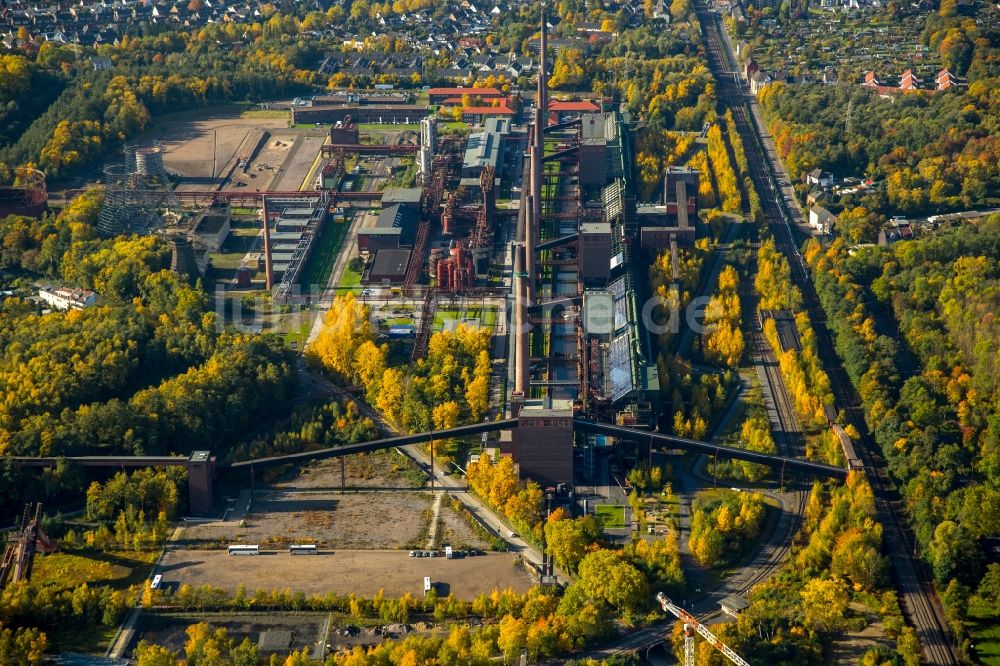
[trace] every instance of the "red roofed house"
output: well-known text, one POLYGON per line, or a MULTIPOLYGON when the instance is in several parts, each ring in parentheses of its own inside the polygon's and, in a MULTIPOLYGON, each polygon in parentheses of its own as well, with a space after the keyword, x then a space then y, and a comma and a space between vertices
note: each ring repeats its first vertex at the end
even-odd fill
POLYGON ((948 89, 959 84, 958 80, 950 72, 947 68, 943 68, 936 76, 936 89, 940 91, 948 89))
POLYGON ((878 80, 874 71, 866 71, 862 86, 871 88, 875 90, 879 96, 887 98, 902 91, 916 90, 916 88, 907 88, 903 87, 907 82, 906 74, 909 72, 911 82, 915 82, 915 78, 912 77, 912 72, 908 70, 904 74, 899 88, 882 85, 878 80))
POLYGON ((449 98, 456 97, 460 98, 466 95, 483 99, 493 99, 500 98, 504 96, 502 92, 494 88, 471 88, 450 87, 446 88, 432 88, 428 91, 430 104, 438 104, 449 98))
POLYGON ((551 100, 549 103, 549 112, 550 122, 557 123, 566 121, 577 117, 583 113, 595 113, 600 111, 600 106, 588 100, 567 101, 561 100, 551 100))
POLYGON ((902 73, 899 88, 904 91, 913 91, 919 89, 919 81, 913 74, 912 69, 907 69, 902 73))
POLYGON ((462 109, 462 120, 466 122, 482 123, 485 119, 492 117, 505 118, 512 118, 516 113, 511 104, 509 98, 504 98, 498 106, 479 106, 467 107, 462 109))

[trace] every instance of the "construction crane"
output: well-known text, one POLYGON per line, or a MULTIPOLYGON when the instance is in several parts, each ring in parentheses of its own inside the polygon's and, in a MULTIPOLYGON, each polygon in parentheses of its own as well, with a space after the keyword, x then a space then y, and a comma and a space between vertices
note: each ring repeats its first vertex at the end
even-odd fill
POLYGON ((660 592, 656 596, 657 601, 661 604, 663 610, 672 614, 685 623, 684 628, 684 642, 685 666, 695 666, 695 654, 694 631, 700 634, 714 647, 725 655, 730 661, 739 666, 750 666, 750 664, 712 634, 712 632, 689 613, 672 602, 664 593, 660 592))
POLYGON ((20 528, 8 535, 8 541, 0 565, 0 589, 5 585, 11 572, 10 583, 30 579, 35 554, 39 551, 46 553, 54 552, 59 543, 47 536, 41 527, 42 511, 41 503, 34 504, 28 503, 25 507, 20 528))

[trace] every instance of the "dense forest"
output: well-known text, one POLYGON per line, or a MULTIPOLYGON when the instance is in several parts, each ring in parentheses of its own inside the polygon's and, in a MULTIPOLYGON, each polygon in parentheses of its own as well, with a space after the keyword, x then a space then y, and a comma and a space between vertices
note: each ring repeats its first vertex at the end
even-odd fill
POLYGON ((888 100, 861 86, 786 85, 779 83, 766 87, 760 98, 774 139, 792 179, 803 180, 806 173, 817 167, 831 171, 837 177, 871 178, 881 184, 874 193, 840 202, 840 206, 862 205, 877 212, 911 214, 983 205, 993 200, 1000 189, 1000 172, 997 167, 1000 108, 992 91, 996 86, 973 82, 968 88, 929 95, 900 95, 888 100))
MULTIPOLYGON (((224 456, 237 437, 290 398, 295 385, 291 354, 277 337, 241 334, 221 328, 201 285, 190 286, 168 270, 170 252, 165 241, 157 236, 99 239, 93 226, 101 203, 101 190, 91 190, 73 200, 63 211, 35 220, 14 216, 0 219, 0 262, 19 287, 0 304, 0 455, 186 454, 203 447, 224 456), (86 310, 43 313, 35 302, 22 298, 34 277, 95 290, 102 300, 86 310)), ((5 497, 51 496, 81 490, 79 476, 63 466, 39 475, 7 462, 0 477, 0 492, 5 497)))
POLYGON ((1000 308, 1000 216, 978 224, 970 224, 889 248, 875 247, 851 253, 841 240, 825 248, 811 241, 805 254, 813 269, 816 288, 833 329, 837 350, 862 400, 874 434, 903 493, 922 556, 929 562, 959 636, 963 635, 962 603, 980 582, 986 567, 988 542, 1000 535, 1000 380, 1000 327, 996 315, 1000 308))

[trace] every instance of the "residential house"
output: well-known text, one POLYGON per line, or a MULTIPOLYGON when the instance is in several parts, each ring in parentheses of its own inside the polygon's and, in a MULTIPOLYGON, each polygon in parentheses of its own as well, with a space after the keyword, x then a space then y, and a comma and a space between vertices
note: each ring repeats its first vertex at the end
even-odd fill
POLYGON ((41 288, 38 293, 40 300, 47 304, 54 310, 82 310, 96 304, 97 297, 94 292, 80 288, 72 289, 65 287, 41 288))
POLYGON ((818 205, 814 205, 809 211, 809 226, 813 229, 825 234, 830 234, 836 222, 836 217, 827 209, 818 205))
POLYGON ((835 180, 833 174, 817 168, 807 174, 807 184, 817 186, 823 189, 831 188, 835 180))

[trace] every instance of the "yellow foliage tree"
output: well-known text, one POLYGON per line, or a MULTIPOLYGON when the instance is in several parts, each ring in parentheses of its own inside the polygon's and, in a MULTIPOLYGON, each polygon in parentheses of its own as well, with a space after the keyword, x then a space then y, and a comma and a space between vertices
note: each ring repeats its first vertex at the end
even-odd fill
POLYGON ((356 299, 353 292, 336 297, 324 319, 324 326, 314 342, 307 350, 306 355, 310 362, 323 368, 329 372, 338 380, 344 382, 353 382, 355 378, 355 352, 363 343, 373 340, 373 332, 369 320, 369 308, 356 299))

